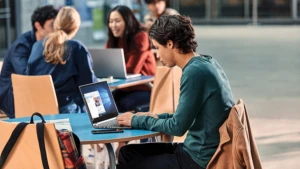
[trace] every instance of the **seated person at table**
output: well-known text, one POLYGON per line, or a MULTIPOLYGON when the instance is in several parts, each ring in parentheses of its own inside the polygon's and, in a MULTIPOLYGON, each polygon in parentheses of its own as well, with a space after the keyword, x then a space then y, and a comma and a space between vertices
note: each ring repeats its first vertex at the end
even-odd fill
MULTIPOLYGON (((108 40, 106 46, 108 48, 123 48, 125 57, 126 69, 127 73, 135 74, 148 75, 154 76, 155 72, 156 66, 154 55, 150 48, 150 42, 147 33, 142 30, 140 24, 135 17, 132 11, 128 7, 124 6, 117 6, 111 10, 108 15, 108 40)), ((141 85, 133 87, 114 91, 113 95, 117 105, 119 112, 129 111, 134 110, 136 106, 146 104, 150 102, 151 89, 145 85, 141 85)))
POLYGON ((119 125, 132 126, 133 128, 151 130, 175 136, 181 136, 188 132, 184 143, 156 143, 134 144, 123 146, 120 150, 117 169, 141 169, 154 169, 176 168, 189 169, 205 169, 208 163, 214 154, 220 141, 219 128, 227 118, 234 103, 230 85, 228 80, 222 68, 213 57, 196 53, 197 42, 194 40, 195 36, 193 27, 189 18, 179 15, 172 15, 159 17, 150 29, 149 35, 154 47, 158 50, 161 61, 170 67, 177 65, 182 69, 182 75, 180 85, 180 94, 179 103, 174 114, 168 114, 168 113, 157 115, 153 112, 145 113, 138 113, 135 115, 130 112, 125 113, 118 116, 119 125))
POLYGON ((51 5, 47 5, 36 8, 31 17, 32 30, 25 33, 18 37, 10 47, 6 56, 4 60, 0 76, 0 109, 4 111, 6 115, 10 118, 15 118, 14 107, 14 101, 12 88, 11 83, 11 75, 12 73, 25 75, 26 71, 27 63, 34 43, 46 37, 49 33, 53 32, 53 23, 58 11, 51 5))
POLYGON ((52 77, 58 101, 60 113, 77 113, 86 112, 86 110, 82 100, 78 86, 98 81, 97 80, 92 70, 92 60, 90 55, 85 46, 80 42, 72 39, 78 31, 80 24, 80 17, 78 12, 73 7, 63 7, 59 12, 54 22, 54 32, 50 34, 46 39, 36 42, 34 45, 28 62, 27 75, 45 75, 50 74, 52 77))
POLYGON ((147 29, 148 31, 152 25, 155 21, 155 20, 161 16, 169 15, 180 14, 174 9, 170 8, 166 8, 167 4, 167 0, 145 0, 145 2, 147 5, 147 7, 150 12, 144 16, 144 22, 147 29))

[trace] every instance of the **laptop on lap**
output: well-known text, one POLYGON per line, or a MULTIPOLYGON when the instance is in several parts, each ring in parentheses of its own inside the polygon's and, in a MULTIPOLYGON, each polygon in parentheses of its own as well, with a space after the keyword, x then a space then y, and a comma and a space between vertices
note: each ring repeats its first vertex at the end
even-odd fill
POLYGON ((130 128, 132 127, 127 127, 121 126, 117 124, 117 119, 116 119, 119 113, 118 111, 114 100, 112 94, 106 81, 100 81, 102 82, 93 83, 80 86, 79 87, 80 93, 81 91, 82 98, 86 107, 88 115, 89 115, 91 123, 94 128, 130 128))
POLYGON ((113 78, 122 79, 132 78, 137 77, 142 75, 140 74, 127 74, 126 69, 124 53, 122 48, 98 49, 100 48, 90 48, 88 49, 92 57, 93 61, 93 69, 96 76, 96 77, 101 78, 107 78, 112 76, 113 78))

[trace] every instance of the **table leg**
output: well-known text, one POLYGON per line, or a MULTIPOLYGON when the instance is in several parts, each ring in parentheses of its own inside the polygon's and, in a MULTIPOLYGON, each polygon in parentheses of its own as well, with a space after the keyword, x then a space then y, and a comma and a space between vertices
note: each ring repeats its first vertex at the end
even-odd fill
POLYGON ((116 163, 115 154, 111 143, 105 143, 105 145, 107 149, 109 157, 110 165, 110 169, 116 169, 116 163))
POLYGON ((94 144, 94 149, 93 147, 94 155, 94 163, 95 169, 99 169, 99 165, 97 163, 97 144, 94 144))
POLYGON ((156 137, 151 137, 150 140, 150 142, 155 143, 153 142, 158 142, 156 137))

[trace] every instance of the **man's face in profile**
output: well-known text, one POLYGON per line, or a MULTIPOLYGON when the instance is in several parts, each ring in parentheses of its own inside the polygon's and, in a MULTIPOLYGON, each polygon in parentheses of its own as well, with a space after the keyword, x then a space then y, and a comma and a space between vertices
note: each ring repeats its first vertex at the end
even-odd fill
POLYGON ((158 0, 160 1, 155 1, 152 3, 147 5, 149 11, 150 10, 152 14, 153 15, 156 17, 159 17, 164 11, 166 7, 166 2, 162 0, 158 0))
POLYGON ((45 38, 48 34, 53 32, 54 31, 53 22, 54 24, 54 19, 50 19, 46 21, 43 27, 44 36, 45 38))
POLYGON ((53 26, 54 20, 55 19, 50 19, 46 21, 42 27, 41 24, 39 22, 35 22, 35 28, 37 29, 36 34, 38 35, 37 40, 40 40, 46 37, 48 34, 53 32, 54 30, 53 26))

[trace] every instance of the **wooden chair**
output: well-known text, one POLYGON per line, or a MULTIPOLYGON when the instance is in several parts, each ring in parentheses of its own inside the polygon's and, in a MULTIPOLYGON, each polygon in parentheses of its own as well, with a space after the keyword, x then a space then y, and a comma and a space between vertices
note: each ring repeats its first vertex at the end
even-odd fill
MULTIPOLYGON (((156 74, 155 77, 151 94, 150 103, 150 112, 156 113, 159 114, 167 112, 170 113, 174 113, 178 104, 180 92, 180 81, 182 73, 182 71, 178 66, 170 68, 165 66, 157 66, 156 70, 156 74)), ((162 141, 169 142, 173 141, 173 137, 168 135, 163 135, 162 137, 162 141)))
MULTIPOLYGON (((30 169, 39 168, 43 168, 39 146, 36 131, 36 124, 30 124, 26 126, 26 127, 18 139, 18 140, 14 146, 4 164, 3 169, 32 168, 30 169)), ((59 169, 64 168, 64 164, 55 128, 53 123, 46 123, 45 126, 44 132, 45 145, 49 167, 50 168, 55 168, 59 169)), ((3 121, 0 121, 0 131, 1 135, 0 144, 0 152, 2 152, 4 147, 9 139, 13 131, 16 127, 18 123, 11 123, 3 121)))
POLYGON ((38 112, 42 114, 58 114, 59 112, 58 104, 56 95, 51 75, 31 76, 12 74, 12 85, 14 94, 15 116, 17 119, 18 117, 31 116, 33 112, 38 112))
POLYGON ((182 72, 180 68, 179 67, 175 67, 171 68, 164 66, 158 66, 156 69, 156 73, 155 77, 151 94, 150 105, 150 112, 153 112, 158 114, 167 112, 172 113, 174 113, 176 109, 178 103, 180 92, 180 80, 182 72))

